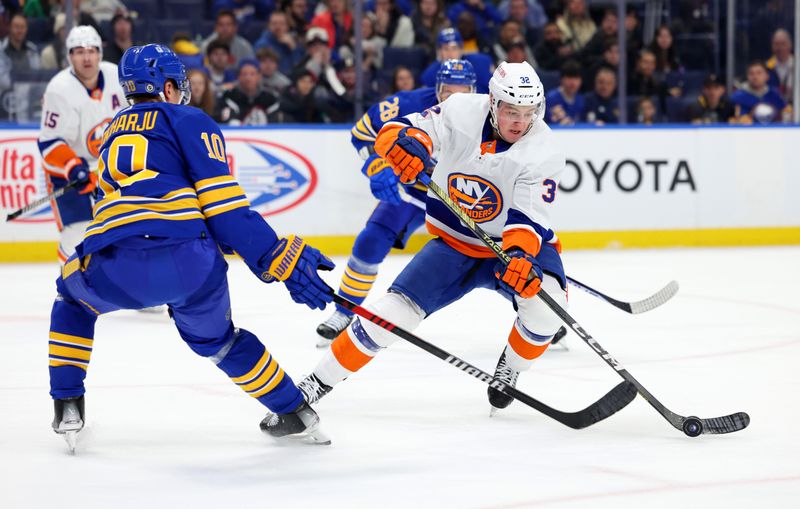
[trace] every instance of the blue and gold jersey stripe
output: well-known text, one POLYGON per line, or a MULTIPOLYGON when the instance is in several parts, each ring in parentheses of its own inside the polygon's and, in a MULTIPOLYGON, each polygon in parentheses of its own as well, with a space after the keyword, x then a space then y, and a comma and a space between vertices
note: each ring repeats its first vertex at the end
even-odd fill
POLYGON ((66 366, 74 366, 86 370, 90 360, 93 342, 92 338, 87 338, 55 332, 51 331, 49 335, 49 366, 53 367, 66 366))
POLYGON ((246 197, 245 193, 232 176, 224 176, 201 180, 195 186, 198 196, 200 206, 205 217, 208 218, 239 208, 249 208, 250 204, 246 197))
POLYGON ((351 134, 356 138, 363 141, 374 141, 378 135, 373 128, 368 114, 364 114, 354 126, 351 130, 351 134))
POLYGON ((173 192, 161 198, 153 198, 130 196, 111 196, 98 203, 94 209, 94 218, 86 230, 85 239, 123 225, 146 220, 163 220, 178 221, 200 219, 204 219, 198 200, 193 190, 186 189, 181 192, 173 192))

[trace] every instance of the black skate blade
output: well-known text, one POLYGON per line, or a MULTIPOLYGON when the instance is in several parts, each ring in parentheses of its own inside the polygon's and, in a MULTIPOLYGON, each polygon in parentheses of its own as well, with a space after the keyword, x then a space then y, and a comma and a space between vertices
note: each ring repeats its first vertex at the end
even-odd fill
POLYGON ((325 433, 320 430, 319 426, 314 426, 303 432, 285 436, 283 437, 272 437, 279 445, 288 445, 292 446, 297 445, 331 445, 332 441, 325 433))

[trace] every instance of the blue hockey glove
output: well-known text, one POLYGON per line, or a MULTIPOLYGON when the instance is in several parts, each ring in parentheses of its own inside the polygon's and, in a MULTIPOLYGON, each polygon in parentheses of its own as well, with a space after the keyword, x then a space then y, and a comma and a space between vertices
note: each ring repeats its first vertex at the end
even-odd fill
POLYGON ((298 303, 307 305, 313 309, 324 309, 327 303, 333 302, 333 290, 319 277, 317 270, 331 271, 335 266, 333 262, 316 249, 308 245, 299 236, 291 235, 287 238, 280 239, 270 254, 271 261, 267 273, 260 275, 262 279, 268 282, 273 278, 284 282, 293 300, 298 303))
POLYGON ((495 266, 495 275, 499 280, 499 284, 502 289, 507 292, 518 295, 523 298, 530 298, 536 295, 540 289, 541 282, 543 275, 540 265, 534 256, 528 253, 518 249, 511 249, 505 253, 511 258, 511 262, 506 266, 500 261, 495 266))
POLYGON ((97 178, 96 174, 92 173, 86 160, 81 157, 74 157, 67 162, 65 166, 67 173, 67 179, 70 184, 75 183, 79 194, 85 194, 93 192, 97 186, 97 178))
POLYGON ((365 161, 362 171, 370 180, 370 189, 374 197, 387 203, 398 204, 403 203, 398 188, 399 179, 394 173, 391 166, 382 158, 375 153, 365 161))

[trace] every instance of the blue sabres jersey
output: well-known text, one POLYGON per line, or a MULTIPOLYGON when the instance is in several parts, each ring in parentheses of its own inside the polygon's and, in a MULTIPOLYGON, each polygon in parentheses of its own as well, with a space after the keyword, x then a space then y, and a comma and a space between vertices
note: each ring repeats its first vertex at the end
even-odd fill
POLYGON ((583 115, 584 107, 584 97, 578 93, 572 102, 568 101, 563 94, 560 87, 546 93, 546 122, 550 125, 572 125, 579 122, 583 115))
POLYGON ((760 123, 780 122, 782 113, 786 105, 780 94, 775 88, 769 87, 765 95, 759 96, 747 89, 742 89, 738 90, 731 95, 731 102, 740 108, 739 114, 753 116, 753 121, 760 123), (755 109, 761 105, 767 106, 760 109, 755 109))
POLYGON ((372 106, 368 110, 354 126, 351 130, 351 142, 359 153, 363 147, 367 147, 370 153, 378 133, 385 123, 396 118, 405 116, 409 114, 421 112, 437 104, 436 91, 434 87, 424 87, 410 91, 402 91, 388 97, 372 106))
POLYGON ((144 102, 119 111, 105 131, 98 164, 99 178, 99 196, 93 210, 93 219, 86 230, 83 245, 84 256, 127 237, 146 235, 165 238, 199 238, 210 235, 224 248, 236 250, 249 265, 256 266, 259 260, 277 240, 277 236, 260 215, 250 210, 248 199, 229 171, 224 140, 217 124, 200 109, 160 102, 144 102))

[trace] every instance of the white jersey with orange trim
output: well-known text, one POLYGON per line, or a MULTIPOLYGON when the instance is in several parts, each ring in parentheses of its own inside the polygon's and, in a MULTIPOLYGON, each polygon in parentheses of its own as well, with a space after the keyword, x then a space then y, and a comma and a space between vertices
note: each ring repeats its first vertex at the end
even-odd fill
MULTIPOLYGON (((444 102, 423 112, 406 116, 405 121, 425 131, 432 138, 434 155, 439 160, 431 178, 466 210, 481 228, 506 248, 516 246, 534 255, 538 254, 543 243, 552 243, 560 252, 560 244, 550 225, 550 210, 555 200, 559 177, 565 166, 565 156, 556 143, 550 129, 543 120, 537 120, 528 133, 511 145, 491 140, 489 122, 489 97, 483 94, 454 94, 444 102)), ((473 257, 490 258, 495 254, 485 247, 429 190, 426 211, 426 219, 429 232, 440 237, 454 249, 473 257)))
POLYGON ((103 132, 117 112, 128 105, 118 80, 117 65, 103 61, 100 64, 100 76, 97 88, 90 92, 68 67, 54 76, 48 84, 44 94, 40 136, 38 141, 45 171, 56 177, 66 178, 65 164, 76 156, 84 157, 91 167, 95 167, 102 141, 103 132))

